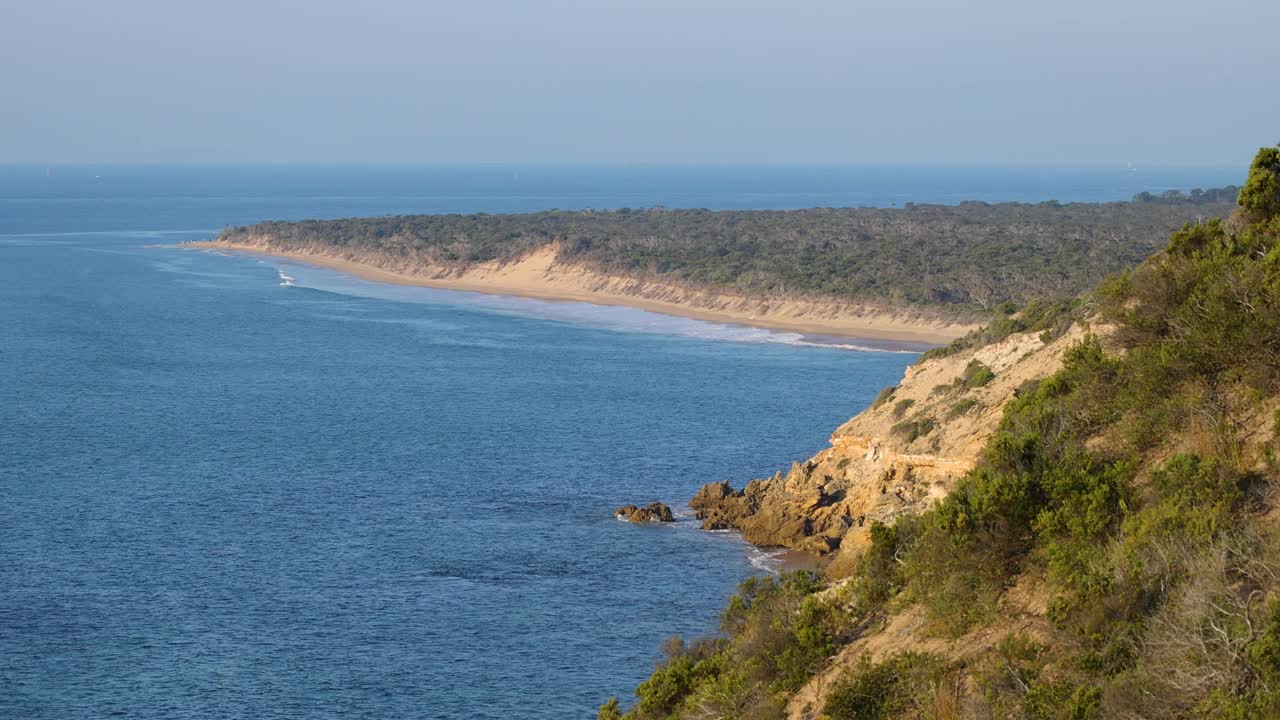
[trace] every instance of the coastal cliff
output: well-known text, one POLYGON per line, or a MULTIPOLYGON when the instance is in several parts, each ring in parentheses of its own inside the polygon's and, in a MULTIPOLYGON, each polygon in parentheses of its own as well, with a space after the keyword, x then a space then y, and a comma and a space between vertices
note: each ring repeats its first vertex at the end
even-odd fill
POLYGON ((724 481, 701 487, 690 504, 706 529, 737 529, 752 544, 800 549, 831 560, 826 572, 834 578, 849 574, 860 551, 866 547, 874 523, 888 524, 903 514, 919 514, 950 492, 959 478, 973 468, 982 449, 999 424, 1005 407, 1025 382, 1050 375, 1061 367, 1064 351, 1085 335, 1084 325, 1075 325, 1058 337, 1047 339, 1042 331, 1017 333, 993 344, 922 361, 908 368, 899 386, 887 388, 875 404, 837 429, 830 438, 830 447, 774 477, 751 481, 738 491, 724 481))
POLYGON ((926 356, 869 409, 834 432, 830 447, 787 471, 735 491, 724 482, 705 486, 691 504, 708 527, 736 527, 752 542, 806 549, 830 559, 826 572, 749 579, 727 603, 718 636, 672 643, 625 713, 616 698, 601 706, 599 719, 893 720, 898 718, 1066 720, 1224 718, 1247 720, 1280 717, 1280 147, 1259 150, 1231 217, 1188 224, 1171 235, 1165 248, 1133 269, 1113 275, 1071 307, 1072 323, 1035 333, 1030 322, 1002 322, 926 356))

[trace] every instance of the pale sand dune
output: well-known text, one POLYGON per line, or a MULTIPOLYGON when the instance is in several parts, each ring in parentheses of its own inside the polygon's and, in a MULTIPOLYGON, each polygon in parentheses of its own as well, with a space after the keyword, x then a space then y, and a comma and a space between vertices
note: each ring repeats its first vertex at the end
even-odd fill
POLYGON ((557 248, 549 244, 514 262, 480 264, 460 273, 446 268, 400 265, 383 258, 343 256, 321 247, 308 252, 284 251, 274 248, 267 237, 256 243, 189 242, 183 247, 214 248, 276 256, 342 271, 371 281, 543 299, 631 307, 659 313, 710 321, 813 334, 917 343, 943 344, 974 329, 977 325, 952 323, 905 312, 892 312, 870 306, 800 299, 762 298, 698 291, 628 277, 605 275, 576 265, 556 263, 557 248))

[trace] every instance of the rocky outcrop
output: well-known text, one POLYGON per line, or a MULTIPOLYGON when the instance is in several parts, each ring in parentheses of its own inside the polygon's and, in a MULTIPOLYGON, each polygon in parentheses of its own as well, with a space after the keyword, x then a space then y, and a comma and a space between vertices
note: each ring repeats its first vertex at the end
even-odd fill
POLYGON ((635 523, 670 522, 674 521, 673 513, 668 506, 660 502, 655 502, 643 507, 630 504, 615 509, 615 515, 620 519, 635 523))
POLYGON ((771 478, 753 480, 737 491, 726 480, 703 486, 689 503, 705 529, 738 529, 747 541, 760 546, 780 546, 806 551, 828 559, 828 573, 837 577, 849 573, 860 549, 866 545, 873 522, 888 523, 901 514, 920 513, 946 494, 974 464, 978 454, 998 425, 1005 406, 1024 382, 1049 375, 1060 367, 1063 351, 1085 334, 1083 328, 1074 328, 1063 337, 1046 344, 1034 333, 1019 334, 985 347, 919 363, 908 369, 901 384, 871 407, 836 430, 827 449, 771 478), (976 388, 968 381, 977 362, 995 376, 976 388))
POLYGON ((705 529, 738 529, 747 541, 757 545, 790 547, 822 555, 835 550, 852 520, 840 514, 818 513, 819 508, 832 506, 840 499, 838 493, 828 493, 820 486, 810 487, 803 497, 786 498, 779 495, 785 479, 779 474, 767 480, 753 480, 740 491, 736 491, 725 481, 705 485, 689 503, 705 529))

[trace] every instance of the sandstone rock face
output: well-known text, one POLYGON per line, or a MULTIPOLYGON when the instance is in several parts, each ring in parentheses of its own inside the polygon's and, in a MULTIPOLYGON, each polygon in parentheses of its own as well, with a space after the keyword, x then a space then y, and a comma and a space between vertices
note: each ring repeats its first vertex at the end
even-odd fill
POLYGON ((616 516, 629 522, 638 523, 665 522, 674 522, 674 517, 669 507, 660 502, 655 502, 643 507, 630 504, 615 509, 616 516))
POLYGON ((921 513, 952 490, 956 481, 972 468, 982 447, 998 426, 1005 405, 1024 382, 1049 375, 1060 367, 1063 351, 1085 334, 1083 328, 1074 328, 1064 336, 1046 345, 1033 333, 1015 335, 992 345, 911 366, 891 397, 842 425, 831 437, 831 447, 771 478, 752 481, 737 491, 725 481, 704 485, 689 503, 705 529, 738 529, 751 544, 799 549, 830 559, 827 572, 836 578, 849 573, 875 522, 889 523, 902 514, 921 513), (975 360, 990 368, 996 377, 983 387, 969 388, 960 380, 968 363, 975 360))

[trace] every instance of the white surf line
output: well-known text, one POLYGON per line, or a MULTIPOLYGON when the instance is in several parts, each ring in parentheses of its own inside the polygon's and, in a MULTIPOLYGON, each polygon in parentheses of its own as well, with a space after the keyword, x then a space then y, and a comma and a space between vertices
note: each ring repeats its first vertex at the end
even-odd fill
POLYGON ((592 329, 631 334, 649 334, 705 341, 755 345, 767 344, 853 352, 919 355, 920 350, 878 347, 850 342, 824 342, 811 340, 803 333, 704 320, 623 305, 601 304, 584 301, 561 301, 499 293, 379 282, 333 268, 308 264, 305 260, 237 250, 218 251, 214 248, 200 248, 204 253, 238 257, 251 257, 277 271, 280 286, 310 289, 341 295, 415 304, 441 304, 541 321, 564 323, 592 329), (343 285, 335 289, 325 282, 326 276, 339 278, 343 285), (301 281, 284 271, 305 273, 301 281), (431 297, 413 298, 418 291, 431 297))

